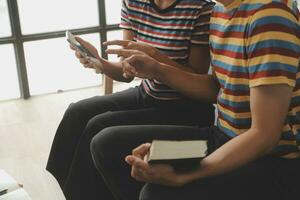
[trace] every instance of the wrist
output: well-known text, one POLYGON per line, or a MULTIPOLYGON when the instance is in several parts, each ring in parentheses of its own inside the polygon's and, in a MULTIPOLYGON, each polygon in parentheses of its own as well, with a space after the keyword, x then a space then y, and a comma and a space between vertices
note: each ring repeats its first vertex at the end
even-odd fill
POLYGON ((164 82, 165 82, 165 81, 167 78, 170 71, 168 70, 170 70, 170 66, 167 66, 169 65, 162 63, 158 63, 160 64, 155 66, 154 74, 154 78, 159 81, 164 82))
POLYGON ((103 59, 99 59, 99 65, 97 65, 97 69, 95 69, 101 72, 101 74, 103 74, 104 66, 105 64, 106 66, 106 64, 103 59))
POLYGON ((182 175, 183 176, 179 177, 179 182, 183 185, 187 184, 194 181, 207 177, 208 174, 206 173, 209 171, 208 166, 207 167, 205 163, 201 162, 201 167, 200 167, 197 169, 186 174, 182 174, 182 175))
POLYGON ((105 59, 101 58, 98 59, 98 64, 96 70, 102 74, 105 74, 106 68, 109 63, 109 61, 105 59))
POLYGON ((163 81, 164 79, 165 67, 163 63, 158 63, 158 65, 155 65, 153 72, 153 79, 155 79, 159 81, 163 81))
POLYGON ((193 172, 189 172, 185 174, 179 174, 176 180, 178 186, 182 186, 190 183, 201 178, 197 177, 197 173, 193 172))

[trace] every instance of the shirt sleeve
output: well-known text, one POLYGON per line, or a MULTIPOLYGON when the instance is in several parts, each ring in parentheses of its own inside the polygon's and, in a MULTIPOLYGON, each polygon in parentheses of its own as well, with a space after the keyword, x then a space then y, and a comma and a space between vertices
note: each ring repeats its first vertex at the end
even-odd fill
POLYGON ((196 20, 195 20, 193 32, 191 38, 191 44, 194 45, 207 45, 209 42, 209 30, 210 18, 214 4, 213 2, 208 2, 210 3, 205 4, 199 12, 196 20))
POLYGON ((257 11, 252 17, 250 21, 247 35, 246 46, 249 75, 249 86, 254 87, 262 85, 282 84, 286 84, 292 87, 295 87, 299 63, 300 48, 298 19, 299 19, 298 13, 295 13, 284 4, 276 3, 267 5, 257 11))
POLYGON ((131 30, 133 30, 133 27, 129 17, 128 0, 122 0, 121 17, 120 29, 121 28, 131 30))

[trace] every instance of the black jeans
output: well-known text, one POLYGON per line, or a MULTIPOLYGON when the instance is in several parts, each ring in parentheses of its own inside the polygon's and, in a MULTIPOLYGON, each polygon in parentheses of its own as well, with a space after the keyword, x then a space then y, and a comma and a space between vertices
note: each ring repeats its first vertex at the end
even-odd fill
MULTIPOLYGON (((106 96, 100 96, 86 99, 70 105, 65 114, 57 130, 50 153, 47 165, 47 170, 53 174, 62 188, 65 195, 68 200, 83 199, 104 199, 106 200, 113 199, 112 195, 103 182, 99 177, 93 164, 90 152, 90 143, 93 137, 107 127, 123 125, 158 124, 174 124, 192 126, 208 126, 214 123, 214 110, 211 104, 193 101, 188 99, 184 99, 176 101, 162 101, 156 100, 146 94, 140 87, 135 87, 121 92, 106 96), (97 196, 100 190, 101 197, 97 196), (93 190, 93 186, 97 191, 93 190)), ((117 151, 123 151, 119 147, 117 151)), ((114 147, 110 150, 114 152, 114 147)))
MULTIPOLYGON (((222 199, 227 200, 258 200, 262 199, 281 200, 291 200, 299 198, 300 178, 300 159, 288 160, 276 157, 265 157, 257 160, 239 169, 219 176, 211 177, 199 180, 181 187, 168 187, 152 184, 148 184, 144 185, 130 177, 130 167, 125 163, 124 159, 126 155, 131 154, 132 149, 145 142, 150 142, 154 139, 181 140, 194 140, 199 139, 208 141, 209 153, 211 153, 231 139, 221 132, 215 127, 201 129, 196 127, 176 126, 120 126, 105 129, 99 134, 94 137, 91 144, 91 149, 94 163, 106 184, 114 195, 115 199, 122 200, 200 200, 218 200, 222 199)), ((101 193, 98 193, 98 199, 101 199, 101 193)))

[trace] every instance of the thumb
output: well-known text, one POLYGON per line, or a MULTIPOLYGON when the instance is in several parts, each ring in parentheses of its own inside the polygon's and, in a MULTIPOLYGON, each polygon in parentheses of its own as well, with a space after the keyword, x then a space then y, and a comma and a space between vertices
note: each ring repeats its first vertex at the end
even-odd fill
POLYGON ((137 65, 140 60, 142 60, 142 56, 140 55, 131 55, 131 56, 125 59, 125 61, 129 63, 130 65, 135 66, 137 65))
POLYGON ((126 61, 124 61, 123 64, 123 70, 129 73, 134 74, 136 73, 136 68, 126 61))
POLYGON ((85 43, 85 39, 84 41, 81 37, 75 36, 75 38, 80 44, 85 43))

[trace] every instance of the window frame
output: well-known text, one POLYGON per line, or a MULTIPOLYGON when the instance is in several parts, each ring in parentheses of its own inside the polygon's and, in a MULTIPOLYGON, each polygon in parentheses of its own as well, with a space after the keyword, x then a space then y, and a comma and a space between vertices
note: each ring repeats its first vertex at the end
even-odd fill
MULTIPOLYGON (((65 30, 25 35, 22 34, 21 29, 20 19, 18 5, 17 0, 6 0, 7 2, 8 9, 11 28, 11 33, 12 33, 10 37, 4 37, 0 38, 0 45, 9 44, 13 44, 14 48, 19 84, 21 98, 27 99, 31 96, 30 93, 28 79, 26 64, 25 54, 24 49, 24 42, 35 41, 49 39, 65 37, 65 30)), ((105 52, 106 48, 102 43, 107 40, 107 33, 110 31, 118 30, 120 29, 118 24, 112 24, 108 25, 106 21, 106 17, 105 0, 97 0, 98 4, 98 19, 99 23, 98 26, 92 27, 88 27, 77 29, 70 30, 75 34, 82 34, 99 33, 101 44, 101 56, 104 58, 108 58, 105 52)), ((105 94, 112 93, 112 80, 106 76, 104 79, 105 94)))

